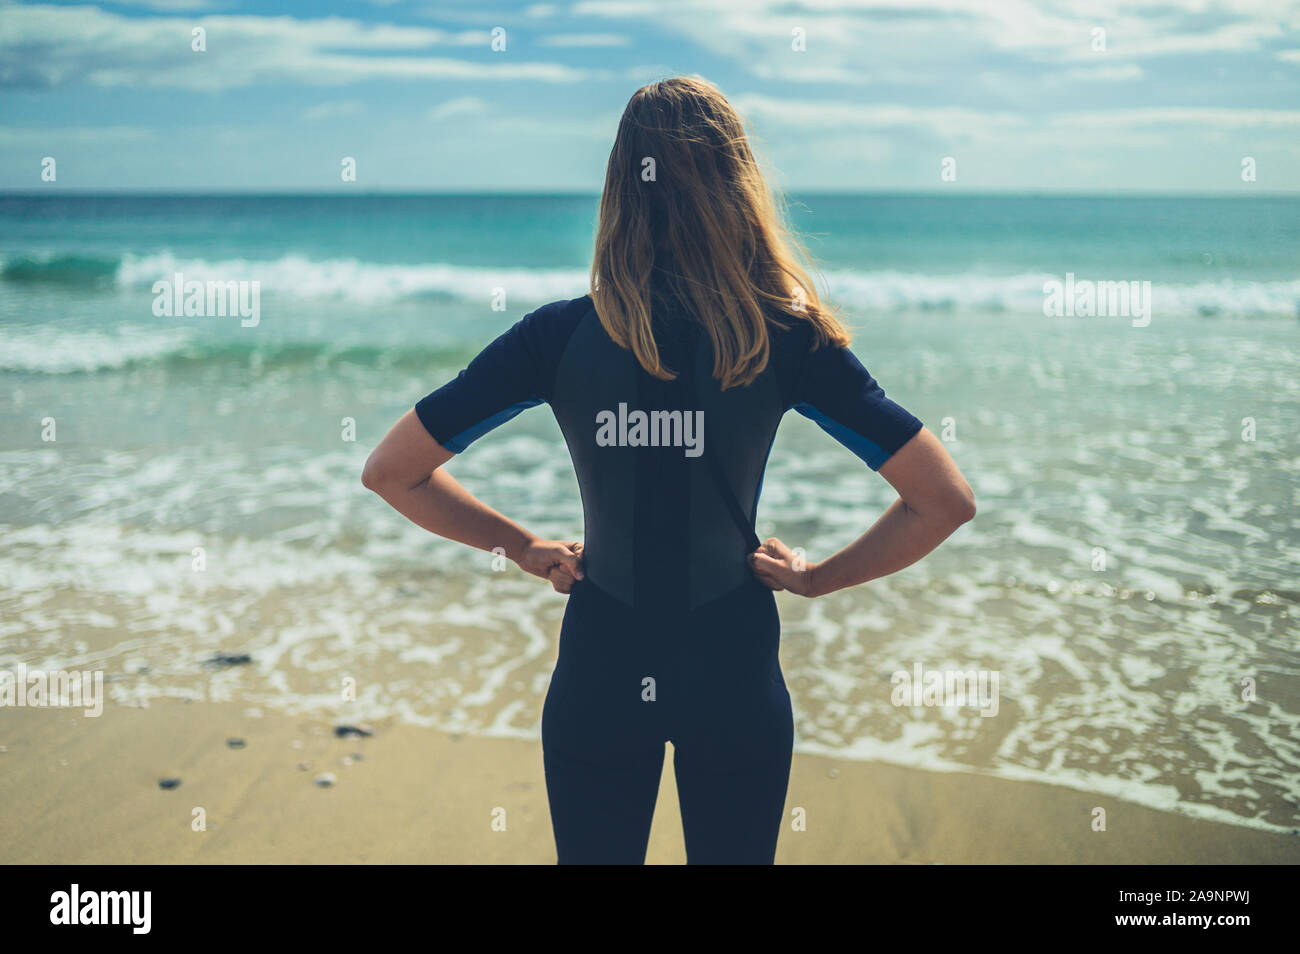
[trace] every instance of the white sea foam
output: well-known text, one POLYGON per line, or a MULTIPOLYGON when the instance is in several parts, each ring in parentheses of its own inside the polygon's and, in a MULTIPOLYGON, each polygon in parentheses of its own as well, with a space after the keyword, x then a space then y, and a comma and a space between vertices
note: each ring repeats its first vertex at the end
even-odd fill
MULTIPOLYGON (((348 259, 315 260, 293 255, 270 261, 238 259, 211 261, 162 253, 139 257, 127 256, 118 268, 116 282, 129 287, 148 287, 181 271, 188 280, 259 280, 264 294, 377 302, 432 295, 479 301, 489 300, 497 288, 505 288, 508 298, 537 303, 580 296, 589 289, 589 276, 584 268, 527 268, 453 265, 444 263, 410 264, 380 264, 348 259)), ((993 310, 1042 315, 1044 283, 1062 276, 1044 273, 938 275, 921 273, 832 269, 824 273, 831 298, 849 308, 891 313, 918 310, 993 310)), ((1217 314, 1239 316, 1300 316, 1300 280, 1225 282, 1153 283, 1152 317, 1217 314)), ((1108 275, 1083 276, 1096 280, 1127 280, 1135 276, 1108 275)))
POLYGON ((7 325, 0 334, 0 370, 50 373, 89 372, 119 368, 135 362, 155 360, 180 351, 190 342, 189 332, 180 328, 164 329, 121 328, 113 332, 86 330, 68 330, 45 326, 19 330, 7 325))
MULTIPOLYGON (((1027 273, 999 276, 979 274, 934 275, 891 271, 869 272, 839 270, 825 273, 831 297, 849 307, 886 312, 939 309, 1008 311, 1042 315, 1045 282, 1062 280, 1062 276, 1046 273, 1027 273)), ((1227 280, 1220 282, 1178 283, 1152 282, 1152 318, 1194 315, 1267 316, 1300 317, 1300 281, 1238 282, 1227 280)), ((1145 277, 1110 273, 1084 276, 1096 281, 1128 281, 1145 277)))
POLYGON ((117 271, 117 283, 133 287, 151 287, 155 281, 168 280, 179 271, 189 281, 259 280, 263 294, 310 298, 338 298, 360 302, 381 302, 439 294, 462 300, 490 301, 496 289, 504 289, 508 301, 541 302, 577 297, 585 292, 589 283, 585 269, 540 269, 458 266, 446 264, 378 264, 349 259, 313 260, 293 254, 273 261, 179 259, 169 253, 125 258, 117 271))

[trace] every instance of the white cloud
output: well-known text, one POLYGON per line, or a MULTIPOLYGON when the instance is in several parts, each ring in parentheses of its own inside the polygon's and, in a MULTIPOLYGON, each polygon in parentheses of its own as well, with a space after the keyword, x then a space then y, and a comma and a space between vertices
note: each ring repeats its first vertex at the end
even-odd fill
POLYGON ((170 88, 213 91, 278 81, 326 87, 373 79, 574 82, 585 75, 581 70, 563 64, 522 61, 502 55, 475 61, 427 55, 430 50, 489 46, 487 31, 450 32, 430 28, 366 24, 338 17, 303 21, 285 16, 124 17, 92 7, 19 6, 0 6, 0 86, 37 88, 79 85, 107 87, 170 88), (206 30, 206 53, 191 50, 191 29, 198 25, 206 30))
POLYGON ((951 68, 963 61, 986 63, 990 53, 1030 63, 1068 66, 1104 56, 1108 61, 1175 54, 1250 52, 1300 26, 1300 2, 1293 0, 942 0, 697 0, 583 0, 573 7, 574 15, 611 20, 643 20, 648 26, 673 31, 763 77, 798 82, 861 84, 865 82, 924 83, 933 72, 952 80, 951 68), (1105 28, 1107 53, 1093 52, 1093 28, 1105 28), (806 52, 791 49, 792 30, 802 30, 806 52))
POLYGON ((427 117, 432 120, 439 120, 458 115, 482 115, 490 108, 486 102, 479 97, 467 96, 448 100, 428 110, 427 117))
POLYGON ((1300 110, 1227 108, 1223 107, 1154 107, 1060 112, 1041 116, 950 107, 918 107, 895 103, 863 103, 842 101, 786 99, 757 95, 736 96, 732 102, 750 118, 773 127, 796 132, 843 133, 883 129, 914 129, 948 141, 963 140, 1005 142, 1044 136, 1060 142, 1064 131, 1083 130, 1127 136, 1170 127, 1181 127, 1199 133, 1248 129, 1289 129, 1300 125, 1300 110))
POLYGON ((346 117, 362 114, 365 109, 365 104, 359 100, 351 99, 318 103, 303 111, 302 118, 309 121, 314 121, 346 117))
POLYGON ((136 6, 158 11, 175 12, 185 12, 203 9, 209 9, 220 4, 215 4, 206 0, 111 0, 113 5, 122 6, 136 6))
POLYGON ((1141 67, 1133 63, 1117 65, 1100 65, 1074 68, 1067 71, 1062 77, 1067 80, 1086 81, 1120 82, 1140 79, 1145 75, 1141 67))
POLYGON ((1052 124, 1074 128, 1147 129, 1158 126, 1181 126, 1200 129, 1287 128, 1300 126, 1300 110, 1224 108, 1220 107, 1152 107, 1064 113, 1051 117, 1052 124))
POLYGON ((543 37, 537 41, 539 46, 554 47, 611 47, 626 46, 630 44, 630 39, 626 35, 611 33, 592 33, 588 34, 573 33, 569 34, 556 34, 543 37))
POLYGON ((918 107, 901 104, 868 104, 845 101, 784 99, 760 95, 748 94, 733 98, 734 105, 749 118, 797 129, 816 129, 845 131, 862 129, 917 128, 943 137, 1000 135, 1009 130, 1024 126, 1028 121, 1024 116, 1007 113, 996 113, 956 107, 918 107))
POLYGON ((147 127, 126 125, 104 126, 50 127, 42 128, 0 127, 0 148, 15 148, 47 150, 56 155, 55 150, 65 147, 100 147, 112 143, 132 143, 157 139, 157 131, 147 127))

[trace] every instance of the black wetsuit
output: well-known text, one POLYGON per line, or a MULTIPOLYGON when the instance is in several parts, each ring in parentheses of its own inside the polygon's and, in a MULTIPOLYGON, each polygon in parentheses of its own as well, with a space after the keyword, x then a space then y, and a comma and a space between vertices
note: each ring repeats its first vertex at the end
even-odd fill
POLYGON ((875 469, 922 427, 920 421, 890 400, 849 350, 813 347, 810 325, 773 328, 769 365, 751 385, 722 391, 712 376, 713 356, 707 334, 678 306, 660 304, 654 312, 654 333, 665 364, 679 375, 671 382, 654 378, 605 334, 589 297, 549 304, 528 315, 488 346, 458 377, 416 404, 417 415, 435 439, 453 453, 530 406, 549 402, 566 440, 577 474, 584 510, 584 579, 573 587, 562 625, 559 654, 543 710, 542 736, 547 787, 559 863, 643 863, 667 742, 671 741, 689 863, 772 863, 783 814, 792 750, 792 714, 778 659, 779 625, 773 593, 754 578, 746 560, 755 545, 753 522, 768 453, 782 415, 791 407, 813 419, 875 469))

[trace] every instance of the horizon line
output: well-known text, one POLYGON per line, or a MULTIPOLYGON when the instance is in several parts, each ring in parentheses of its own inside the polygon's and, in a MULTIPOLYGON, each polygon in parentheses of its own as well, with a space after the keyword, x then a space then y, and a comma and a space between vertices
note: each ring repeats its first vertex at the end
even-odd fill
MULTIPOLYGON (((173 198, 374 198, 391 197, 540 198, 563 197, 599 199, 601 191, 512 189, 496 190, 475 189, 455 190, 398 189, 342 190, 335 189, 305 190, 259 190, 225 189, 194 191, 169 188, 120 188, 116 189, 42 187, 0 188, 0 197, 140 197, 173 198)), ((781 195, 796 197, 1012 198, 1300 198, 1300 188, 1279 190, 1241 189, 1229 191, 1194 191, 1125 189, 1060 191, 1054 190, 872 189, 862 190, 812 189, 804 190, 789 188, 781 190, 781 195)))

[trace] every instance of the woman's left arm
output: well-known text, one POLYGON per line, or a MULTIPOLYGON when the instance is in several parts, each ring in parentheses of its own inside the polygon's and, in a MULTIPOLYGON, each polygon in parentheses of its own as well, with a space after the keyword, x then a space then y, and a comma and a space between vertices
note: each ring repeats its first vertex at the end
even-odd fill
POLYGON ((435 441, 413 410, 405 413, 370 454, 362 473, 362 483, 412 522, 433 533, 489 552, 499 548, 525 571, 551 581, 558 591, 567 592, 572 579, 582 579, 581 546, 576 543, 542 539, 475 498, 442 467, 454 454, 435 441))

